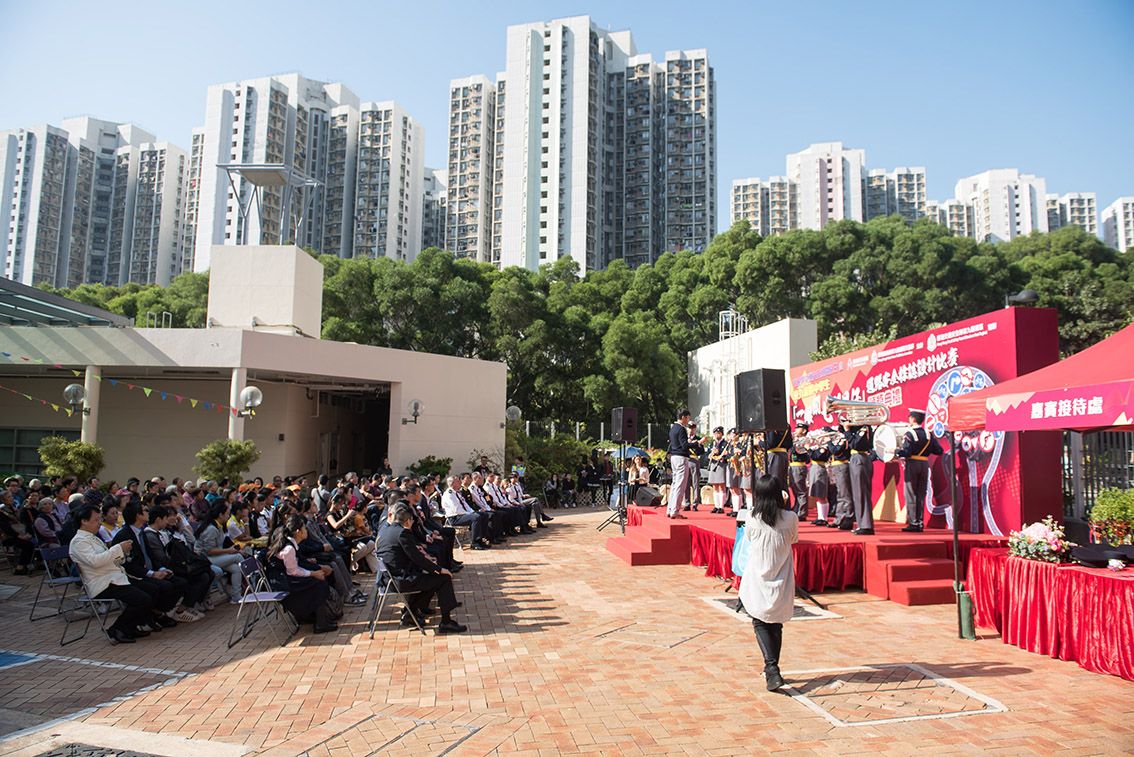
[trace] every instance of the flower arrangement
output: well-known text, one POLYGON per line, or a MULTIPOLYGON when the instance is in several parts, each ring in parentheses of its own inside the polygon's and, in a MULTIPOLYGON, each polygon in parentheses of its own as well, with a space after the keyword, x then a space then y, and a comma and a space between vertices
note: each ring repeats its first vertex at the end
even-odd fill
POLYGON ((1108 562, 1108 568, 1113 571, 1121 571, 1125 569, 1125 564, 1122 560, 1114 559, 1110 559, 1108 562))
POLYGON ((1055 524, 1053 516, 1049 516, 1042 521, 1028 525, 1018 531, 1011 531, 1009 538, 1009 555, 1023 558, 1056 563, 1069 561, 1070 550, 1075 545, 1065 539, 1063 526, 1055 524))

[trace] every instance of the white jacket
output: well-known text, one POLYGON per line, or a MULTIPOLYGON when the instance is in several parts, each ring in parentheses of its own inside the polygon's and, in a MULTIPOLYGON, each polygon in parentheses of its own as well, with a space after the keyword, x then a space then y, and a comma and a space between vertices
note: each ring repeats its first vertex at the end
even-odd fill
POLYGON ((122 543, 109 547, 98 537, 80 528, 69 544, 70 557, 78 565, 91 597, 96 597, 111 584, 122 585, 129 585, 129 578, 121 566, 125 559, 122 543))

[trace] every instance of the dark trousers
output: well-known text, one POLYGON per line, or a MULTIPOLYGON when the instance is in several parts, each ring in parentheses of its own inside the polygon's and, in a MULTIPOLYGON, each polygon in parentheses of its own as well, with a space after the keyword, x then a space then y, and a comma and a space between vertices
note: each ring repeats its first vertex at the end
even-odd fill
POLYGON ((869 454, 852 453, 849 465, 850 484, 856 518, 859 528, 873 528, 873 498, 872 489, 873 467, 869 454))
POLYGON ((922 526, 928 480, 928 461, 907 459, 905 463, 905 499, 907 523, 911 525, 922 526))
POLYGON ((488 531, 491 539, 500 539, 505 535, 506 527, 506 518, 503 512, 496 510, 482 511, 482 514, 486 517, 488 524, 488 531))
POLYGON ((451 527, 445 526, 440 528, 443 546, 442 553, 442 566, 448 568, 452 568, 455 540, 455 529, 451 527))
POLYGON ((464 514, 447 516, 446 522, 452 526, 469 526, 471 539, 475 542, 487 537, 486 532, 487 528, 486 523, 487 518, 482 514, 479 513, 475 514, 464 514))
POLYGON ((782 489, 786 494, 789 486, 788 473, 788 456, 787 452, 780 451, 774 452, 769 451, 767 454, 767 472, 778 480, 782 489))
POLYGON ((131 631, 144 624, 149 623, 153 616, 153 599, 150 593, 140 588, 137 584, 132 583, 128 585, 122 585, 112 584, 97 595, 96 599, 113 599, 121 602, 124 608, 111 627, 112 630, 131 631))
POLYGON ((794 499, 794 510, 797 514, 801 522, 807 520, 809 499, 807 483, 808 471, 807 465, 798 465, 792 464, 789 468, 789 476, 791 488, 794 499))
POLYGON ((131 577, 130 580, 132 585, 137 587, 149 595, 152 602, 152 608, 155 613, 164 613, 172 610, 181 594, 173 581, 168 579, 158 579, 149 577, 138 579, 131 577))
POLYGON ((415 592, 421 592, 408 597, 412 610, 417 613, 428 605, 434 594, 438 597, 439 607, 442 614, 442 620, 448 620, 452 611, 456 606, 456 599, 451 576, 439 573, 421 574, 411 579, 397 579, 397 585, 404 593, 415 592))
POLYGON ((30 563, 34 554, 35 544, 30 539, 12 538, 6 538, 2 543, 4 547, 11 547, 17 551, 16 565, 22 567, 27 567, 30 563))
POLYGON ((849 463, 832 463, 829 469, 830 479, 828 497, 830 502, 835 503, 835 522, 839 527, 848 529, 852 526, 855 517, 854 504, 852 496, 851 479, 849 463), (834 494, 829 490, 833 484, 834 494))

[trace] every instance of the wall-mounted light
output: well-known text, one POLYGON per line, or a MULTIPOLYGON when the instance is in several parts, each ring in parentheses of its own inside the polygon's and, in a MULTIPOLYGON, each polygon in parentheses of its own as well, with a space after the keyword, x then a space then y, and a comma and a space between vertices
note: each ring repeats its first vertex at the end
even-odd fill
POLYGON ((417 424, 419 416, 422 414, 424 408, 424 404, 421 400, 415 399, 409 403, 408 408, 411 418, 402 418, 402 425, 406 425, 410 423, 417 424))
POLYGON ((505 428, 508 421, 509 422, 518 422, 522 417, 522 411, 518 406, 512 405, 507 408, 505 414, 507 421, 500 424, 500 428, 505 428))
POLYGON ((263 394, 261 390, 254 386, 246 386, 239 395, 239 400, 245 409, 237 411, 237 417, 248 417, 255 414, 254 408, 259 406, 263 400, 263 394))
POLYGON ((90 408, 83 407, 86 394, 84 386, 80 384, 70 384, 62 391, 66 402, 72 407, 73 412, 80 413, 87 415, 91 414, 90 408))

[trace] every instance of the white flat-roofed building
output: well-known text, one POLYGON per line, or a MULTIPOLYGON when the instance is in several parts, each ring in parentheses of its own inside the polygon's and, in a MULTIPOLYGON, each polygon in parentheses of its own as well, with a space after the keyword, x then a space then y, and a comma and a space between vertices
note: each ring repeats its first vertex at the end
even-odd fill
POLYGON ((798 184, 789 177, 779 176, 773 176, 768 179, 768 215, 767 234, 772 235, 781 235, 788 231, 800 228, 799 213, 799 201, 798 184))
POLYGON ((1117 199, 1102 211, 1103 240, 1110 247, 1121 252, 1126 252, 1134 246, 1134 196, 1125 196, 1117 199))
POLYGON ((823 229, 829 222, 846 219, 863 222, 863 180, 866 150, 845 148, 841 142, 814 143, 805 150, 787 156, 787 177, 797 184, 799 228, 823 229))
POLYGON ((747 220, 752 230, 763 236, 768 236, 769 192, 768 183, 762 181, 757 177, 745 179, 733 180, 730 198, 730 217, 732 225, 742 220, 747 220))
POLYGON ((1046 194, 1046 208, 1048 220, 1048 231, 1055 231, 1066 226, 1074 225, 1093 235, 1098 235, 1098 216, 1096 194, 1092 193, 1070 193, 1062 195, 1046 194))
POLYGON ((972 208, 973 222, 973 236, 979 241, 1009 241, 1017 236, 1029 234, 1033 231, 1047 232, 1048 228, 1045 178, 1022 174, 1016 169, 993 169, 958 181, 955 187, 955 199, 972 208))

